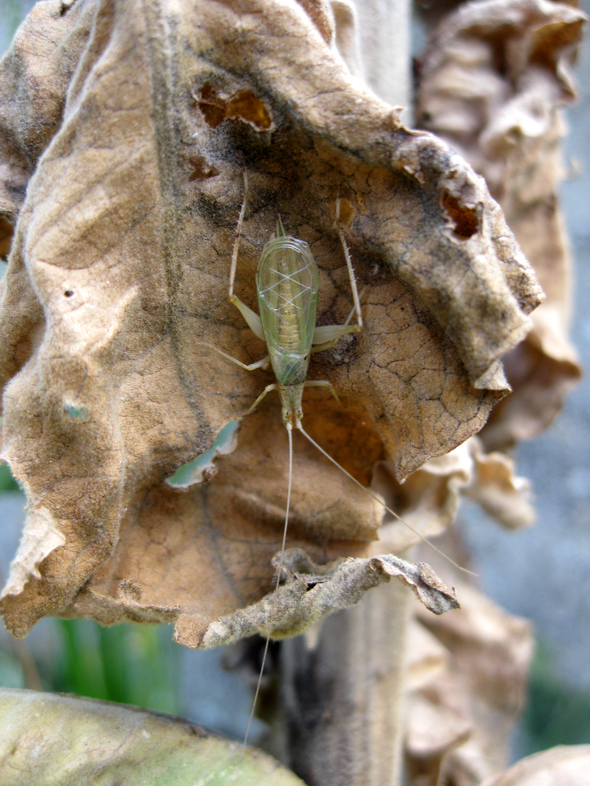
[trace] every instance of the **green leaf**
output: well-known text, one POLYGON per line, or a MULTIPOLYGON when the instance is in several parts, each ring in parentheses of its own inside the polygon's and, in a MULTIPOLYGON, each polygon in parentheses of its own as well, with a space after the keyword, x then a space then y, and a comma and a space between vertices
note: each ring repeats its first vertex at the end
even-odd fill
POLYGON ((4 786, 79 786, 83 784, 102 786, 203 786, 302 786, 302 781, 267 755, 253 749, 243 750, 241 744, 216 737, 194 724, 168 716, 126 706, 56 694, 48 694, 3 688, 0 692, 0 782, 4 786))

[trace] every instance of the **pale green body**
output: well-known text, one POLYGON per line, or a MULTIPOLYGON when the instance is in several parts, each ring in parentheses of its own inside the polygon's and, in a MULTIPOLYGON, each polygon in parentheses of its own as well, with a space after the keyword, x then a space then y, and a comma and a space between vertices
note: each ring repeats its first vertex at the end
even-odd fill
POLYGON ((256 275, 260 316, 240 300, 233 292, 236 271, 240 231, 246 208, 246 192, 238 224, 230 274, 229 299, 240 311, 255 334, 267 344, 268 356, 255 363, 245 364, 214 347, 220 354, 247 370, 267 367, 270 363, 277 382, 267 386, 248 411, 252 411, 270 390, 278 390, 281 399, 283 422, 288 429, 298 428, 302 417, 302 395, 305 386, 327 386, 337 399, 336 393, 330 382, 325 380, 311 381, 306 380, 311 353, 330 348, 345 334, 359 331, 362 326, 359 300, 351 262, 341 229, 338 229, 349 273, 353 295, 354 307, 344 325, 316 326, 318 302, 319 274, 309 246, 306 242, 286 234, 279 219, 275 236, 264 246, 256 275), (348 325, 355 312, 358 320, 356 325, 348 325))
POLYGON ((268 242, 263 249, 256 278, 260 319, 269 355, 269 359, 279 385, 297 385, 305 383, 312 347, 317 315, 319 276, 317 267, 307 242, 283 235, 268 242))
POLYGON ((302 396, 311 354, 317 314, 319 276, 317 266, 306 242, 281 234, 266 244, 263 250, 256 277, 260 319, 268 352, 269 360, 277 381, 284 416, 291 422, 293 413, 302 418, 302 396))

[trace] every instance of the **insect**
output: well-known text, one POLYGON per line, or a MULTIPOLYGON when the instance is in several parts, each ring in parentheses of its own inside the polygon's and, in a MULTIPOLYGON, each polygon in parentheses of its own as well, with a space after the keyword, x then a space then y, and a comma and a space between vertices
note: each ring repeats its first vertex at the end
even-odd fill
MULTIPOLYGON (((327 387, 338 401, 338 395, 328 380, 306 380, 311 354, 331 348, 346 334, 359 332, 363 326, 359 296, 353 267, 340 222, 340 202, 337 198, 336 208, 338 233, 347 267, 352 291, 353 308, 343 325, 316 326, 318 300, 319 274, 309 246, 306 242, 286 234, 280 218, 274 236, 263 248, 256 275, 256 285, 259 311, 258 315, 236 296, 234 289, 241 230, 247 206, 248 192, 247 176, 244 172, 245 194, 239 216, 231 263, 229 285, 229 299, 238 309, 255 335, 265 342, 268 354, 260 360, 251 364, 245 364, 209 343, 211 348, 232 362, 249 371, 272 367, 276 381, 266 387, 243 416, 250 414, 270 391, 277 391, 280 397, 283 422, 288 433, 289 457, 288 488, 282 542, 276 578, 275 593, 280 583, 289 519, 292 482, 293 452, 293 429, 297 430, 353 482, 382 504, 385 509, 444 557, 455 563, 382 502, 381 498, 370 489, 365 487, 324 450, 303 428, 302 396, 305 387, 327 387), (356 314, 356 324, 349 323, 356 314)), ((244 744, 246 744, 251 721, 254 714, 270 639, 268 635, 262 659, 262 664, 244 744)))

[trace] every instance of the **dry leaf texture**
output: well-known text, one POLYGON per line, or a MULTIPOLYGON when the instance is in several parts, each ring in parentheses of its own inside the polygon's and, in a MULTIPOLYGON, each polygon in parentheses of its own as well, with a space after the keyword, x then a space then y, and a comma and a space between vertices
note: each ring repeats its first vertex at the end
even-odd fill
MULTIPOLYGON (((210 344, 248 363, 260 359, 265 350, 227 300, 228 273, 238 214, 244 197, 243 171, 247 171, 251 190, 242 231, 236 289, 243 302, 255 306, 254 274, 260 252, 281 216, 287 231, 309 242, 320 269, 319 324, 343 323, 351 309, 350 289, 333 216, 337 196, 361 291, 366 329, 313 359, 309 377, 333 382, 341 403, 318 390, 303 402, 309 432, 365 484, 376 461, 389 457, 401 479, 433 456, 442 455, 478 431, 507 387, 499 358, 525 336, 543 293, 484 183, 461 158, 433 136, 401 127, 393 110, 352 78, 334 46, 332 22, 322 3, 299 4, 293 0, 183 0, 176 2, 81 0, 70 6, 51 1, 36 7, 0 65, 1 214, 15 229, 8 269, 2 283, 0 367, 4 389, 3 453, 30 499, 26 527, 0 606, 7 628, 21 636, 44 614, 89 615, 108 623, 120 619, 193 619, 196 633, 213 621, 259 599, 269 590, 271 556, 278 550, 286 492, 286 436, 272 396, 241 426, 236 451, 220 460, 217 478, 184 491, 168 487, 164 479, 208 448, 227 421, 241 417, 271 376, 244 372, 214 351, 210 344)), ((305 548, 316 562, 364 553, 378 526, 381 512, 309 446, 296 445, 293 545, 305 548)))
MULTIPOLYGON (((194 646, 210 648, 233 643, 243 638, 257 634, 278 639, 298 635, 329 614, 357 605, 367 591, 396 577, 411 588, 424 606, 437 615, 459 607, 453 587, 448 588, 426 563, 411 564, 389 553, 364 559, 349 558, 331 570, 325 570, 318 574, 318 567, 310 564, 304 553, 297 550, 290 550, 284 553, 282 570, 289 575, 289 580, 274 593, 246 609, 211 623, 198 642, 189 642, 194 646)), ((278 568, 278 558, 274 562, 278 568)))
POLYGON ((564 397, 581 376, 577 356, 568 338, 570 311, 570 254, 559 205, 558 186, 563 177, 561 142, 566 130, 561 109, 576 97, 570 73, 571 60, 587 17, 571 4, 536 0, 490 0, 465 5, 439 26, 423 59, 417 102, 418 123, 448 141, 485 178, 493 196, 500 202, 509 225, 536 272, 548 298, 533 316, 533 328, 524 341, 505 359, 507 375, 514 390, 494 412, 482 436, 488 448, 501 449, 518 440, 535 436, 551 422, 561 407, 564 397))
POLYGON ((529 665, 534 645, 530 623, 500 609, 477 590, 458 581, 458 591, 463 606, 457 613, 439 618, 417 611, 419 629, 409 641, 420 645, 410 653, 409 676, 410 689, 407 713, 406 746, 409 785, 416 786, 425 784, 450 783, 460 786, 475 786, 488 776, 505 768, 509 757, 510 736, 523 704, 529 665))
POLYGON ((483 782, 481 786, 585 786, 588 782, 588 774, 590 766, 590 745, 564 746, 555 747, 522 759, 506 771, 498 775, 491 776, 483 782))

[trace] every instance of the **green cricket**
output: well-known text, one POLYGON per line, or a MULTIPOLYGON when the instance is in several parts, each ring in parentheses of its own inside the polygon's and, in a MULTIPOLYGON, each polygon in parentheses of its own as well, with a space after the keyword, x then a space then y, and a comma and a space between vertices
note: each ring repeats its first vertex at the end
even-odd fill
MULTIPOLYGON (((266 343, 267 355, 257 362, 245 364, 212 345, 207 345, 230 361, 249 371, 271 367, 277 381, 266 387, 243 416, 250 414, 270 391, 278 391, 282 407, 282 419, 288 434, 289 446, 289 474, 283 535, 274 593, 280 585, 289 518, 292 482, 293 451, 292 434, 295 428, 353 482, 381 504, 383 508, 454 565, 469 574, 385 504, 375 492, 364 486, 327 453, 303 428, 302 396, 305 387, 327 387, 338 401, 338 395, 328 380, 311 381, 306 379, 311 354, 332 348, 344 335, 361 331, 363 326, 359 295, 350 255, 340 222, 340 199, 336 201, 337 229, 349 275, 354 307, 343 325, 317 326, 319 274, 308 243, 286 234, 280 218, 274 236, 263 248, 256 276, 256 283, 259 315, 234 295, 234 287, 241 231, 248 201, 248 179, 244 172, 245 194, 239 216, 231 263, 229 285, 229 299, 238 309, 255 335, 266 343), (357 323, 349 324, 355 314, 357 323)), ((267 638, 259 677, 244 741, 245 747, 256 705, 271 634, 267 638)))

